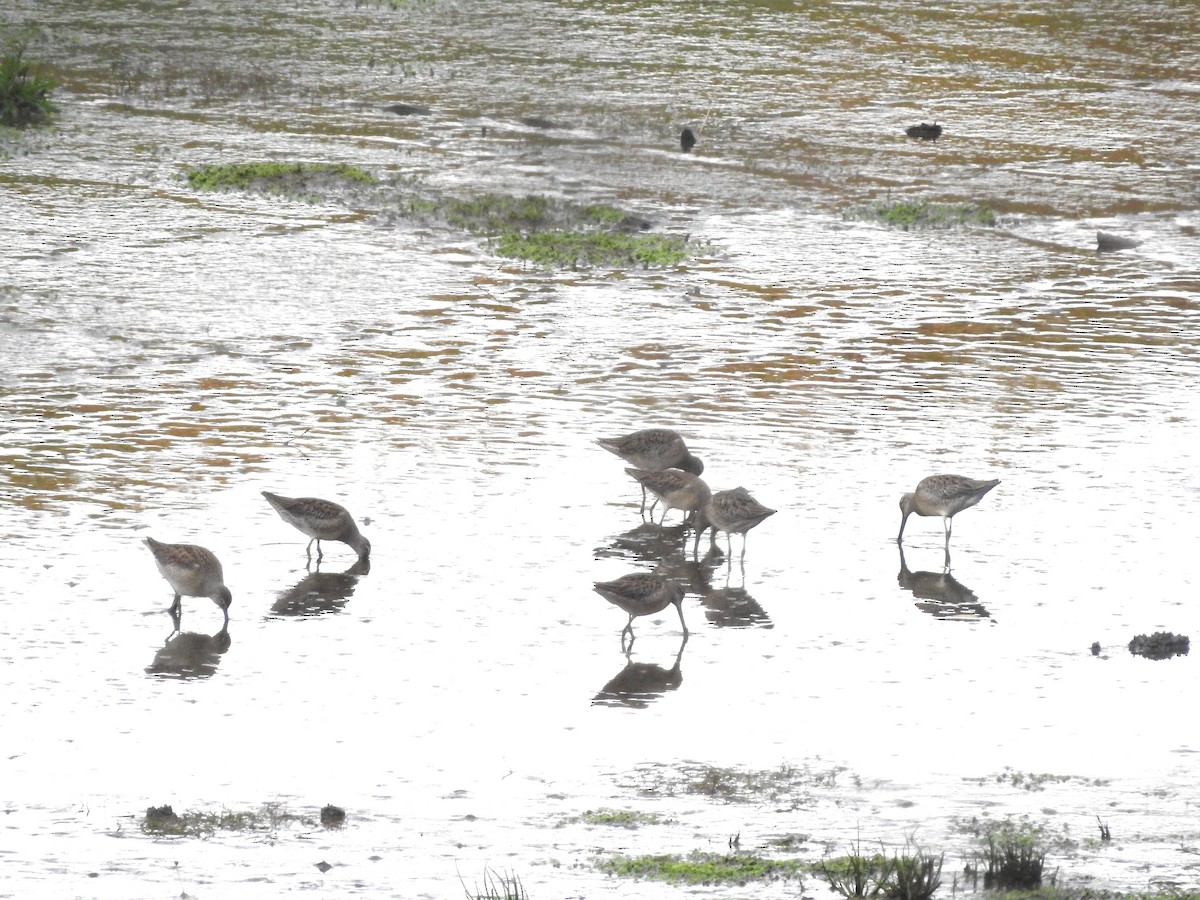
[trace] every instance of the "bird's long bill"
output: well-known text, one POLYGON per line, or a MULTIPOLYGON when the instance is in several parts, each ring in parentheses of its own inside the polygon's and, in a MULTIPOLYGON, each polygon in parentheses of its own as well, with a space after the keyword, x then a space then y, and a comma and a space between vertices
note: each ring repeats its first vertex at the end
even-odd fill
POLYGON ((907 519, 912 512, 903 512, 901 524, 897 540, 898 543, 902 541, 903 533, 906 525, 907 519))

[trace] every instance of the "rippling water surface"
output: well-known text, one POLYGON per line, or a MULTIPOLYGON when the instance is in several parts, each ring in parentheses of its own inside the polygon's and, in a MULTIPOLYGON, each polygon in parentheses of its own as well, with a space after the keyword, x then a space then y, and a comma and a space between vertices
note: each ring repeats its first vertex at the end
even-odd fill
MULTIPOLYGON (((1049 859, 1066 882, 1136 890, 1166 883, 1197 889, 1192 658, 1150 663, 1125 650, 1136 633, 1200 634, 1191 553, 1200 534, 1200 364, 1191 338, 1200 309, 1196 19, 1191 2, 1083 3, 1052 13, 1008 3, 451 3, 79 4, 17 1, 11 22, 38 28, 27 53, 55 64, 64 84, 56 128, 0 135, 0 454, 6 527, 0 683, 4 896, 259 896, 301 889, 369 896, 446 896, 491 865, 517 871, 532 896, 662 895, 662 886, 619 882, 594 870, 596 854, 718 851, 800 834, 797 855, 816 861, 858 839, 946 849, 948 875, 973 857, 966 823, 1027 818, 1061 840, 1049 859), (188 166, 267 159, 356 163, 386 182, 459 197, 492 191, 614 203, 708 246, 699 258, 667 270, 544 272, 490 255, 486 242, 366 202, 194 192, 182 177, 188 166), (641 520, 636 486, 593 440, 656 424, 685 434, 714 490, 743 485, 779 513, 753 532, 744 561, 686 553, 677 512, 662 529, 641 520), (349 809, 346 828, 154 841, 138 828, 145 807, 252 810, 274 800, 308 816, 327 801, 349 809), (221 557, 234 598, 228 635, 209 600, 185 598, 182 635, 162 613, 172 598, 140 540, 201 542, 221 557), (262 489, 345 502, 375 547, 368 572, 339 544, 309 572, 303 542, 259 497, 262 489), (1002 479, 999 488, 957 520, 948 572, 938 520, 913 519, 898 553, 899 495, 940 470, 1002 479), (685 583, 686 645, 673 610, 638 622, 632 655, 620 652, 622 614, 591 591, 592 582, 654 568, 685 583), (860 203, 900 198, 988 204, 997 226, 903 232, 843 215, 860 203), (732 800, 700 790, 711 767, 780 777, 786 792, 732 800), (643 810, 671 820, 626 832, 575 820, 596 807, 643 810), (903 128, 936 118, 946 129, 938 143, 909 142, 903 128), (1098 229, 1141 241, 1134 250, 1096 254, 1098 229), (429 106, 429 115, 399 117, 383 108, 398 101, 429 106), (683 124, 701 135, 693 154, 676 149, 683 124), (1098 815, 1115 840, 1096 843, 1098 815)), ((795 886, 724 889, 726 896, 794 896, 795 886)))

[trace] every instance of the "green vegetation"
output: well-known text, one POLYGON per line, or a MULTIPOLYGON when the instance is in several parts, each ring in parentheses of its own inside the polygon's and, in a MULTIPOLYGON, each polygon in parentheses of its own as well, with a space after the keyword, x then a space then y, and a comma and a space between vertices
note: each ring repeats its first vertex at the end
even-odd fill
POLYGON ((643 267, 676 265, 689 256, 686 238, 656 234, 629 234, 605 232, 545 232, 521 233, 510 231, 503 234, 492 247, 498 256, 522 259, 547 268, 576 268, 582 266, 643 267))
POLYGON ((984 886, 988 889, 1009 890, 1018 889, 1027 890, 1040 887, 1042 882, 1046 851, 1037 834, 1029 831, 1000 829, 987 835, 984 851, 986 866, 984 874, 984 886))
POLYGON ((205 190, 257 190, 270 193, 299 194, 332 180, 361 184, 374 183, 374 177, 362 169, 346 164, 258 162, 249 163, 212 165, 188 170, 186 176, 190 187, 205 190))
POLYGON ((881 895, 892 900, 929 900, 940 886, 944 854, 935 855, 911 846, 889 857, 882 852, 869 855, 861 853, 861 844, 856 844, 847 856, 828 860, 814 867, 829 883, 832 890, 847 898, 873 898, 881 895))
POLYGON ((796 859, 772 860, 753 855, 733 854, 728 855, 694 852, 685 858, 677 855, 643 856, 633 857, 618 855, 599 863, 599 868, 610 874, 690 884, 723 884, 792 878, 800 876, 807 868, 805 863, 796 859))
POLYGON ((592 266, 643 267, 676 265, 689 257, 695 248, 686 238, 649 232, 649 222, 615 207, 603 204, 581 205, 540 195, 517 196, 486 193, 477 197, 449 201, 442 206, 441 214, 447 224, 471 233, 491 237, 491 248, 499 256, 520 259, 548 268, 572 268, 592 266))
POLYGON ((43 66, 29 62, 24 58, 24 44, 14 44, 0 59, 0 126, 20 127, 46 121, 57 110, 49 98, 50 92, 57 87, 56 81, 47 74, 43 66))
POLYGON ((524 260, 540 266, 556 269, 595 266, 646 268, 679 264, 700 248, 686 237, 649 232, 650 222, 607 204, 581 205, 540 195, 521 196, 486 194, 470 198, 446 199, 418 192, 414 185, 397 180, 380 186, 368 172, 346 164, 258 162, 215 165, 188 170, 186 176, 190 187, 205 190, 249 190, 294 197, 322 196, 349 189, 357 199, 375 205, 388 198, 382 213, 446 226, 488 238, 488 247, 499 256, 524 260), (365 184, 378 188, 369 193, 353 190, 365 184))
POLYGON ((889 201, 853 207, 843 215, 848 219, 874 221, 906 230, 913 229, 932 229, 971 225, 994 226, 996 222, 994 213, 986 207, 974 204, 952 204, 917 201, 889 201))
POLYGON ((642 794, 653 796, 673 796, 680 793, 705 796, 726 802, 769 803, 777 807, 794 809, 814 803, 813 789, 830 790, 837 786, 839 777, 846 771, 842 766, 819 771, 806 766, 782 765, 776 769, 754 770, 691 763, 678 766, 639 767, 633 775, 642 794))
POLYGON ((170 806, 154 807, 149 808, 141 824, 142 831, 151 836, 194 837, 207 838, 220 831, 274 833, 284 826, 298 824, 308 827, 315 827, 316 822, 308 818, 288 812, 280 803, 265 803, 261 809, 250 811, 238 811, 224 810, 216 813, 193 811, 176 814, 170 806))
POLYGON ((580 824, 601 825, 633 828, 643 825, 670 824, 675 820, 662 817, 654 813, 645 813, 632 810, 622 810, 607 808, 602 808, 595 810, 588 810, 580 815, 567 818, 563 820, 563 824, 580 824))
POLYGON ((984 865, 984 888, 1000 890, 1030 890, 1040 887, 1043 879, 1045 859, 1049 848, 1070 852, 1078 844, 1065 835, 1054 838, 1045 827, 1025 820, 1015 821, 1007 818, 1001 821, 972 819, 959 825, 960 830, 973 835, 979 845, 984 865))
POLYGON ((1143 892, 1123 893, 1089 887, 1069 888, 1053 886, 1039 889, 998 892, 989 895, 989 900, 1200 900, 1200 892, 1189 891, 1165 890, 1161 892, 1143 892))
POLYGON ((829 859, 817 864, 814 869, 829 882, 831 890, 847 898, 874 898, 884 890, 888 860, 882 853, 866 856, 861 853, 861 845, 856 845, 847 856, 829 859))
POLYGON ((464 891, 469 900, 527 900, 528 896, 519 877, 513 872, 497 872, 492 869, 485 869, 483 887, 476 884, 473 891, 467 888, 460 875, 460 881, 463 885, 464 891))

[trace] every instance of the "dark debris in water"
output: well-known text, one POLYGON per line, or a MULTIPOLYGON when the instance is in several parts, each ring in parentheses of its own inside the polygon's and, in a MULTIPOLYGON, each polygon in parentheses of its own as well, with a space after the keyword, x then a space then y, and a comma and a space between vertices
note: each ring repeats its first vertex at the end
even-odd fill
POLYGON ((322 825, 328 828, 341 826, 345 823, 346 817, 346 813, 343 808, 329 804, 323 807, 320 813, 320 820, 322 825))
POLYGON ((1157 632, 1151 635, 1138 635, 1129 642, 1129 650, 1132 654, 1155 660, 1167 659, 1176 656, 1188 655, 1190 645, 1189 638, 1185 635, 1179 635, 1169 632, 1157 632))
POLYGON ((942 134, 944 128, 936 123, 931 123, 921 122, 920 124, 911 126, 906 129, 906 135, 911 138, 923 140, 937 140, 942 134))

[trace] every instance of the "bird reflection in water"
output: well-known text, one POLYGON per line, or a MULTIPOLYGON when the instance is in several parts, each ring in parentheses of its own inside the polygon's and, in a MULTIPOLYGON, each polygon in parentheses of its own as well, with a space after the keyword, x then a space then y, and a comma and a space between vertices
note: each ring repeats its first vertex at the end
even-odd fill
POLYGON ((967 621, 976 621, 992 617, 974 593, 950 574, 950 554, 948 545, 945 549, 944 564, 942 572, 920 571, 912 572, 907 565, 902 544, 898 544, 900 557, 900 570, 897 576, 898 584, 917 599, 917 608, 940 619, 967 621))
POLYGON ((726 587, 713 590, 700 598, 705 610, 706 619, 712 624, 719 627, 757 627, 767 629, 773 628, 773 624, 762 606, 742 587, 726 587))
POLYGON ((731 558, 722 552, 719 547, 711 546, 708 554, 696 564, 714 572, 722 557, 727 559, 724 587, 715 588, 708 585, 705 590, 696 590, 697 595, 705 609, 705 615, 708 622, 719 627, 758 627, 768 629, 773 628, 773 624, 764 609, 745 589, 745 570, 744 561, 740 562, 741 586, 731 586, 731 558))
POLYGON ((663 526, 646 522, 613 538, 611 545, 596 549, 595 554, 597 558, 623 558, 652 563, 680 554, 686 543, 687 527, 683 525, 663 526))
POLYGON ((682 684, 681 661, 687 642, 686 634, 679 646, 673 665, 668 669, 654 663, 633 662, 630 651, 626 652, 626 664, 593 698, 592 705, 599 705, 643 709, 668 691, 676 690, 682 684))
POLYGON ((279 617, 314 616, 342 611, 356 587, 358 579, 370 571, 370 558, 362 558, 344 572, 322 572, 318 569, 308 574, 292 587, 282 592, 271 608, 271 615, 279 617))
POLYGON ((158 650, 151 665, 145 669, 147 674, 181 679, 208 678, 215 673, 221 657, 232 646, 227 625, 218 632, 212 635, 191 632, 183 633, 176 628, 167 638, 163 647, 158 650))

